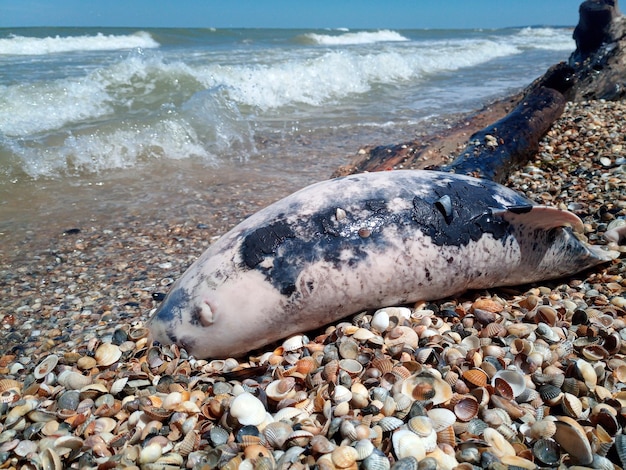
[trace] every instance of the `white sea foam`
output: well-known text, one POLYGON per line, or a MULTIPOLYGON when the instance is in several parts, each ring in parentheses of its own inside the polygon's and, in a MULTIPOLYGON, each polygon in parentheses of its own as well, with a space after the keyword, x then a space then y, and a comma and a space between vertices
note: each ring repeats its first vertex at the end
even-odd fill
POLYGON ((513 42, 521 47, 540 49, 544 50, 565 51, 574 51, 576 46, 572 36, 572 30, 566 28, 528 27, 520 30, 513 38, 513 42))
POLYGON ((409 39, 403 36, 398 32, 390 30, 381 30, 377 31, 346 32, 339 35, 331 35, 311 33, 306 34, 305 37, 314 43, 322 45, 347 45, 368 44, 380 42, 390 42, 409 41, 409 39))
POLYGON ((156 48, 160 46, 148 32, 140 31, 134 34, 124 35, 105 35, 100 33, 92 36, 60 36, 39 38, 14 35, 0 39, 0 55, 42 55, 54 53, 81 51, 95 51, 118 50, 140 48, 156 48))

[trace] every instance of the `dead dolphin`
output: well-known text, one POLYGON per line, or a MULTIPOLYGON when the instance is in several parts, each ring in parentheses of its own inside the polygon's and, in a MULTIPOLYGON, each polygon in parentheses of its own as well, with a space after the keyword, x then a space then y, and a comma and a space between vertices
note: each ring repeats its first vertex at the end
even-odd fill
POLYGON ((366 309, 448 297, 470 289, 523 284, 572 274, 616 257, 616 252, 588 245, 573 234, 582 230, 582 221, 572 213, 534 204, 514 191, 491 181, 435 171, 400 170, 353 175, 313 184, 263 209, 242 222, 211 245, 174 285, 149 322, 153 339, 163 343, 177 343, 198 358, 238 356, 292 334, 313 329, 366 309))

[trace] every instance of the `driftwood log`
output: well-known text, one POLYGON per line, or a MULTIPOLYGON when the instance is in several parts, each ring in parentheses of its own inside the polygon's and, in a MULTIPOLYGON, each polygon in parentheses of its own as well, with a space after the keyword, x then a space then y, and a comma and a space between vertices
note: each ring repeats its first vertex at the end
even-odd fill
POLYGON ((478 176, 501 181, 511 169, 523 164, 535 155, 540 140, 562 113, 566 102, 594 99, 618 100, 626 97, 626 18, 620 14, 616 0, 587 0, 581 4, 579 10, 580 18, 573 35, 577 46, 568 61, 554 65, 545 74, 519 93, 491 104, 443 134, 435 135, 425 140, 362 149, 351 163, 338 169, 332 176, 338 176, 367 171, 378 171, 396 168, 430 168, 478 176), (454 158, 452 162, 445 164, 450 156, 454 158))

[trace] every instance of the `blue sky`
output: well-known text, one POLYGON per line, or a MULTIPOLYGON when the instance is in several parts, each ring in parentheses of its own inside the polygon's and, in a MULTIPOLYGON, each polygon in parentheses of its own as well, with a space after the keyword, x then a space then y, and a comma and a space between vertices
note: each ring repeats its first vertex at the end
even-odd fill
POLYGON ((0 27, 39 26, 102 26, 150 27, 223 27, 336 28, 490 28, 535 25, 557 25, 574 26, 578 20, 579 0, 320 0, 313 1, 295 0, 45 0, 0 0, 0 27))

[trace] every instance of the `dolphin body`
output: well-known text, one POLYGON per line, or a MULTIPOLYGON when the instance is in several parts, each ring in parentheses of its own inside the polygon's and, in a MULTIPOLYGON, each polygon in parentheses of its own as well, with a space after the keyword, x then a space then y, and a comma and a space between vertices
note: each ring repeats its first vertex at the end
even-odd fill
POLYGON ((588 245, 574 235, 584 228, 579 218, 570 212, 537 205, 512 190, 491 181, 436 171, 399 170, 353 175, 313 184, 263 209, 246 219, 211 245, 174 284, 149 321, 152 338, 162 343, 176 343, 198 358, 235 357, 295 333, 311 330, 363 310, 448 297, 472 289, 522 284, 566 276, 615 258, 619 253, 588 245))

